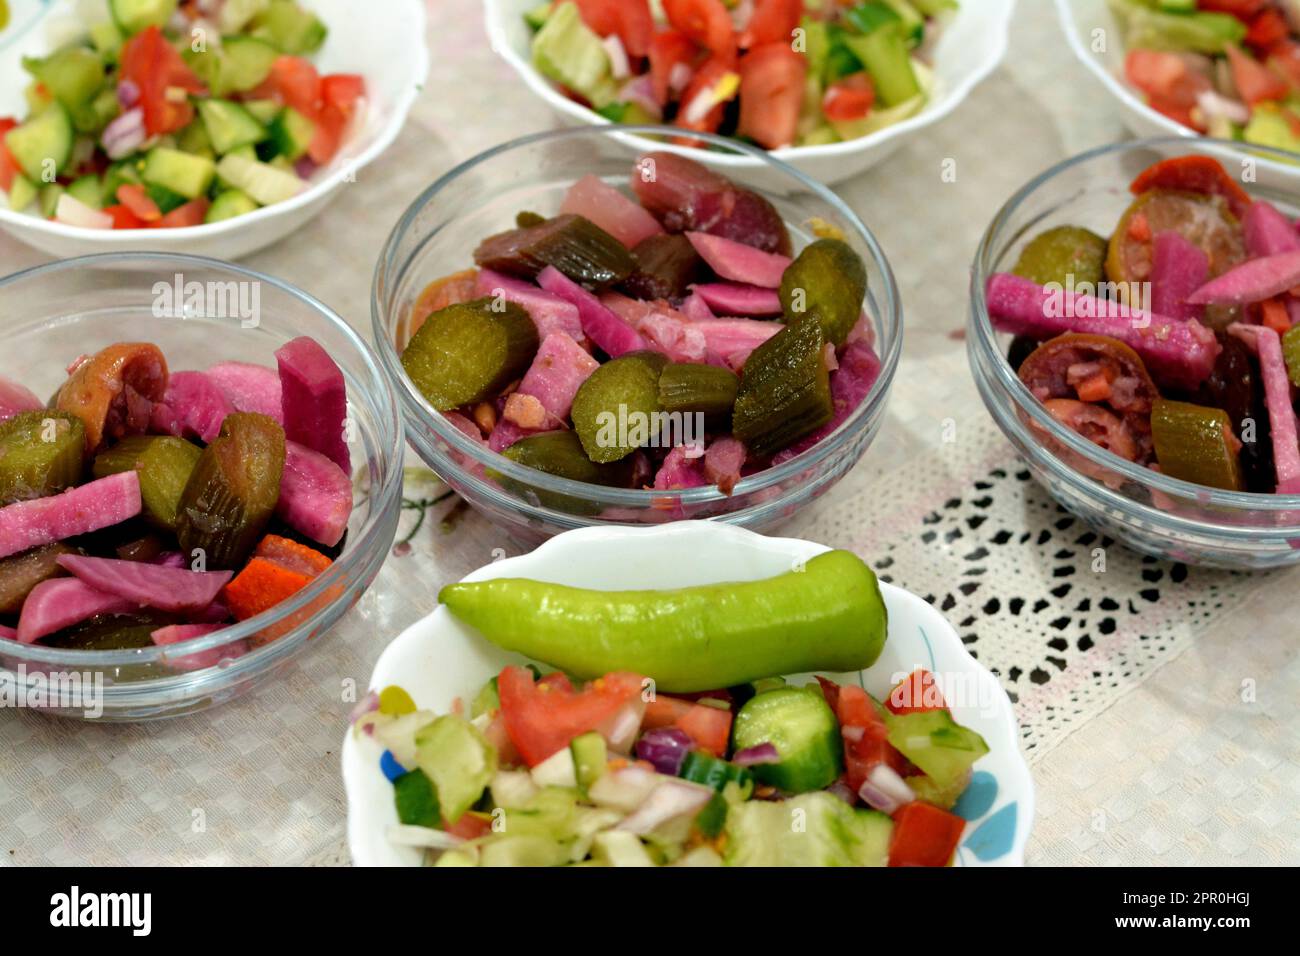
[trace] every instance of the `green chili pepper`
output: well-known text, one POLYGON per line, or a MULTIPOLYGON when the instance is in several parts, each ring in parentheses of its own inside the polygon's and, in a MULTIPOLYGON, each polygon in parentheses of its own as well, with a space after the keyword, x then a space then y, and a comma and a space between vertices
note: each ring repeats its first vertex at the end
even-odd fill
POLYGON ((660 692, 693 692, 743 683, 774 674, 855 671, 869 666, 878 658, 886 639, 887 613, 874 572, 855 554, 839 550, 818 555, 794 570, 765 580, 696 586, 674 590, 597 591, 523 579, 503 578, 444 586, 438 597, 456 617, 478 629, 491 642, 551 665, 579 678, 591 679, 616 670, 634 671, 653 679, 660 692))

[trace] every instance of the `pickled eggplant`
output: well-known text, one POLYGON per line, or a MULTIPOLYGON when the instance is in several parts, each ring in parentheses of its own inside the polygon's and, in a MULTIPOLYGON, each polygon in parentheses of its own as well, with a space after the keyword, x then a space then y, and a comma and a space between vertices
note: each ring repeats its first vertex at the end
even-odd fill
POLYGON ((1233 433, 1230 418, 1224 410, 1165 399, 1157 399, 1152 410, 1152 427, 1157 459, 1162 473, 1171 477, 1210 487, 1234 491, 1243 490, 1243 478, 1238 454, 1240 443, 1233 433))
POLYGON ((603 289, 622 281, 632 273, 636 264, 630 252, 615 238, 584 217, 567 213, 534 225, 522 227, 492 236, 481 242, 474 252, 474 260, 480 267, 532 280, 548 264, 576 282, 595 290, 603 289))
POLYGON ((637 267, 619 286, 627 295, 648 300, 681 298, 686 295, 691 284, 701 280, 706 274, 703 261, 693 245, 685 236, 677 234, 660 234, 647 237, 631 251, 637 267))
POLYGON ((40 641, 43 646, 67 649, 100 651, 141 649, 153 647, 152 631, 177 623, 180 619, 174 614, 143 608, 139 611, 128 614, 99 615, 45 637, 40 641))
POLYGON ((806 314, 816 317, 821 325, 825 339, 838 346, 843 344, 860 317, 867 284, 867 272, 860 256, 842 240, 828 238, 817 240, 804 248, 782 275, 779 292, 782 307, 787 322, 806 314))
POLYGON ((662 354, 646 351, 628 352, 598 368, 582 383, 575 396, 571 412, 574 428, 588 457, 595 463, 606 464, 621 460, 654 439, 660 423, 661 410, 658 395, 658 380, 667 360, 662 354))
POLYGON ((739 378, 727 368, 709 365, 689 363, 671 363, 664 366, 659 378, 658 393, 660 406, 667 412, 698 413, 714 419, 729 417, 735 404, 740 382, 739 378))
POLYGON ((733 435, 745 444, 754 457, 766 457, 790 445, 828 422, 834 414, 828 371, 824 360, 825 340, 820 322, 811 314, 795 320, 752 352, 745 363, 733 413, 733 435))
POLYGON ((41 582, 67 573, 57 562, 61 555, 77 553, 76 549, 60 541, 32 549, 0 560, 0 614, 18 614, 31 591, 41 582))
POLYGON ((285 457, 285 435, 282 427, 266 415, 238 411, 225 418, 219 436, 203 451, 181 496, 176 523, 177 539, 188 561, 198 548, 204 555, 206 570, 236 569, 249 557, 275 511, 285 457))
POLYGON ((450 306, 430 315, 403 350, 401 362, 414 384, 435 409, 445 411, 492 398, 526 371, 536 354, 539 344, 537 328, 528 312, 518 304, 486 297, 450 306))
POLYGON ((1095 288, 1104 278, 1104 267, 1108 249, 1107 240, 1082 227, 1064 225, 1049 229, 1035 236, 1023 249, 1011 272, 1040 285, 1056 284, 1064 288, 1076 288, 1085 283, 1095 288))
POLYGON ((175 531, 181 497, 203 451, 187 440, 170 436, 139 436, 127 437, 98 455, 92 466, 94 477, 99 478, 133 469, 138 472, 144 517, 153 525, 169 531, 175 531))
POLYGON ((82 476, 86 441, 84 423, 74 415, 52 410, 38 410, 20 413, 0 423, 0 504, 42 497, 59 492, 75 485, 82 476))
MULTIPOLYGON (((567 430, 558 430, 529 436, 516 441, 501 453, 507 458, 519 464, 556 476, 578 481, 612 487, 630 487, 633 476, 633 459, 629 456, 617 462, 604 464, 594 462, 587 457, 577 433, 567 430)), ((582 514, 593 514, 600 509, 590 502, 576 497, 532 489, 503 476, 493 474, 494 479, 519 494, 536 494, 540 505, 558 510, 582 514)))

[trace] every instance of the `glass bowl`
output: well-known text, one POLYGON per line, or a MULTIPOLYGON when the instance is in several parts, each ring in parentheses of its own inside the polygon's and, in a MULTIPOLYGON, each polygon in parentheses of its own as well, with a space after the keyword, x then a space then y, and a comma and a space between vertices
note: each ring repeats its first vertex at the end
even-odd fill
MULTIPOLYGON (((472 266, 472 251, 483 238, 514 226, 514 216, 523 209, 553 215, 570 185, 584 174, 595 174, 611 184, 625 185, 642 150, 638 137, 676 135, 663 127, 609 126, 553 131, 521 138, 484 152, 443 175, 409 207, 388 238, 377 265, 372 291, 372 315, 378 354, 402 405, 408 440, 425 462, 478 510, 522 541, 534 543, 570 528, 616 523, 656 523, 687 518, 715 519, 754 529, 774 528, 835 483, 859 460, 879 429, 901 350, 902 314, 894 278, 879 244, 858 217, 832 191, 764 152, 715 136, 700 136, 714 150, 756 158, 757 168, 724 172, 738 184, 762 192, 775 205, 790 230, 796 249, 812 240, 810 222, 816 218, 839 229, 867 266, 869 289, 863 306, 874 322, 882 370, 870 394, 836 431, 807 451, 777 466, 743 478, 728 497, 712 486, 679 491, 610 488, 553 476, 515 463, 478 445, 431 407, 403 371, 398 353, 409 337, 408 320, 417 297, 432 280, 472 266)), ((712 155, 665 145, 692 158, 712 155)))
POLYGON ((292 338, 308 334, 320 342, 342 369, 348 389, 350 446, 355 469, 355 504, 341 556, 307 588, 263 614, 201 638, 164 647, 111 651, 68 650, 0 640, 0 688, 49 713, 117 721, 137 721, 195 712, 233 698, 274 674, 343 615, 372 581, 391 547, 399 515, 404 444, 396 400, 371 350, 341 317, 320 301, 277 279, 221 261, 176 254, 116 253, 58 261, 0 279, 0 314, 6 317, 6 347, 0 361, 0 374, 21 382, 40 395, 53 395, 72 359, 124 339, 150 341, 161 347, 171 369, 204 368, 226 358, 274 366, 273 350, 292 338), (265 629, 275 629, 279 637, 241 656, 222 657, 222 651, 265 629), (40 702, 37 693, 58 687, 68 692, 40 702), (174 308, 178 281, 189 303, 174 308), (200 301, 188 293, 201 287, 206 292, 200 301), (183 658, 206 651, 198 661, 183 658))
POLYGON ((972 269, 967 347, 974 379, 988 410, 1037 478, 1060 504, 1111 537, 1143 553, 1195 565, 1235 569, 1266 569, 1300 563, 1300 496, 1222 491, 1168 477, 1112 454, 1057 422, 1021 381, 1004 356, 1011 336, 996 332, 991 323, 984 295, 989 275, 1010 269, 1026 241, 1048 227, 1073 223, 1108 236, 1133 198, 1127 186, 1142 169, 1165 157, 1201 154, 1220 160, 1231 173, 1247 172, 1257 181, 1242 183, 1251 196, 1270 201, 1293 219, 1300 210, 1300 171, 1289 154, 1251 146, 1263 161, 1253 165, 1236 144, 1215 140, 1174 137, 1126 142, 1089 151, 1049 169, 1026 184, 999 210, 980 243, 972 269))

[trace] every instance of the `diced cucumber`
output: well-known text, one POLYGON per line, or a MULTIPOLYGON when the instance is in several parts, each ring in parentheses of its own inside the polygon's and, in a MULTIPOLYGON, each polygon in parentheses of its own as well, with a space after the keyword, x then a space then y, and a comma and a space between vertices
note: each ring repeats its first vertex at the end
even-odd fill
POLYGON ((415 736, 417 766, 430 777, 436 788, 443 818, 450 823, 455 823, 482 795, 496 769, 496 753, 480 732, 467 721, 454 715, 444 715, 418 731, 415 736))
POLYGON ((538 795, 539 789, 533 781, 529 772, 525 770, 498 770, 490 782, 491 799, 495 805, 506 809, 525 807, 538 795))
POLYGON ((226 0, 221 8, 218 20, 219 30, 223 36, 238 33, 257 15, 263 12, 269 5, 269 0, 226 0))
POLYGON ((678 774, 682 779, 708 786, 720 793, 728 783, 735 783, 740 789, 740 793, 746 800, 753 791, 754 779, 753 774, 749 769, 724 760, 718 759, 698 751, 690 751, 684 757, 678 774))
POLYGON ((37 198, 38 190, 31 180, 21 173, 16 172, 8 192, 8 204, 10 209, 14 211, 24 211, 37 198))
POLYGON ((57 101, 6 134, 5 144, 25 175, 34 182, 49 183, 64 170, 71 156, 73 141, 73 129, 67 110, 57 101))
POLYGON ((285 54, 300 55, 313 53, 321 46, 327 36, 327 29, 320 19, 291 0, 272 0, 266 8, 253 18, 249 32, 252 36, 268 41, 285 54))
POLYGON ((255 119, 264 125, 269 125, 279 113, 283 107, 274 99, 245 100, 242 105, 255 119))
POLYGON ((399 820, 401 824, 436 828, 441 821, 438 797, 431 780, 423 771, 416 769, 399 776, 394 782, 394 796, 399 820))
POLYGON ((99 177, 94 175, 89 175, 78 178, 67 187, 67 193, 84 204, 95 209, 101 209, 103 205, 103 185, 99 177))
POLYGON ((936 787, 943 788, 962 778, 979 758, 988 753, 988 745, 978 733, 956 723, 946 709, 896 715, 889 713, 885 714, 889 743, 931 778, 936 787))
POLYGON ((219 71, 219 87, 212 91, 216 96, 231 92, 244 92, 261 84, 269 75, 278 52, 274 46, 256 38, 245 36, 232 36, 223 40, 219 71))
POLYGON ((54 100, 53 95, 38 81, 34 80, 24 88, 24 98, 27 108, 28 117, 44 111, 54 100))
POLYGON ((178 7, 178 0, 109 0, 109 5, 112 16, 125 35, 130 36, 150 26, 164 26, 178 7))
POLYGON ((474 848, 458 848, 443 852, 434 863, 434 867, 478 867, 478 854, 474 848))
POLYGON ((289 199, 301 192, 304 184, 296 175, 232 152, 222 158, 216 167, 218 175, 231 186, 242 191, 262 205, 269 205, 289 199))
POLYGON ((57 183, 48 183, 40 188, 39 199, 41 212, 44 217, 50 218, 55 215, 59 200, 66 190, 64 186, 57 183))
POLYGON ((186 197, 172 190, 154 183, 146 183, 146 193, 154 202, 164 214, 175 209, 189 201, 186 197))
POLYGON ((232 189, 221 192, 211 204, 205 218, 205 223, 212 223, 232 218, 252 212, 259 208, 258 204, 244 193, 238 190, 232 189))
POLYGON ((205 124, 201 118, 191 122, 179 132, 177 139, 177 148, 184 152, 215 159, 215 152, 205 124))
POLYGON ((909 47, 914 47, 921 42, 924 36, 925 21, 923 16, 909 0, 880 0, 900 18, 898 28, 903 35, 909 47))
POLYGON ((22 66, 58 100, 71 110, 86 104, 104 85, 105 71, 103 60, 97 53, 86 47, 67 47, 42 59, 23 57, 22 66))
POLYGON ((486 867, 537 867, 556 866, 567 862, 567 854, 562 844, 555 840, 541 835, 511 835, 507 834, 486 842, 481 846, 478 865, 486 867))
POLYGON ((569 747, 564 747, 532 768, 530 772, 534 783, 539 787, 556 787, 573 788, 577 786, 576 772, 574 755, 569 747))
POLYGON ((225 154, 236 148, 260 142, 267 136, 267 129, 239 104, 224 99, 205 99, 198 102, 198 109, 212 147, 217 154, 225 154))
POLYGON ((534 38, 532 48, 533 63, 544 76, 581 94, 597 109, 617 100, 618 87, 613 78, 608 55, 598 35, 583 23, 576 3, 564 2, 557 7, 534 38))
POLYGON ((728 865, 782 867, 817 866, 886 866, 893 823, 889 817, 875 811, 854 809, 838 798, 826 792, 814 792, 781 801, 752 801, 731 805, 725 827, 727 839, 725 859, 728 865))
POLYGON ((476 718, 499 709, 500 703, 497 677, 494 676, 486 682, 475 697, 471 705, 471 718, 476 718))
POLYGON ((807 687, 784 687, 755 695, 736 714, 733 731, 733 745, 739 750, 767 743, 773 744, 779 756, 778 763, 757 765, 752 768, 754 778, 788 793, 801 793, 822 789, 834 781, 843 770, 843 744, 836 719, 821 693, 807 687))
POLYGON ((118 188, 125 184, 140 184, 139 172, 133 161, 126 159, 110 165, 104 174, 103 193, 108 204, 111 205, 117 202, 116 196, 118 188))
POLYGON ((922 90, 915 74, 905 40, 896 29, 882 27, 864 36, 845 36, 843 41, 869 72, 881 105, 885 107, 897 106, 921 94, 922 90))
POLYGON ((107 62, 113 63, 117 62, 124 39, 122 32, 116 23, 110 19, 93 24, 89 29, 89 37, 93 46, 107 62))
POLYGON ((553 11, 555 5, 551 2, 545 2, 526 11, 523 16, 526 23, 534 32, 541 29, 553 11))
POLYGON ((593 731, 578 736, 571 741, 570 748, 573 757, 577 785, 585 790, 593 784, 605 772, 607 760, 607 748, 605 739, 600 733, 593 731))
POLYGON ((639 838, 633 834, 621 831, 606 831, 596 835, 594 839, 592 855, 597 860, 614 867, 652 867, 656 865, 639 838))
POLYGON ((96 136, 120 113, 120 105, 113 87, 107 87, 88 102, 72 110, 71 117, 75 132, 96 136))
POLYGON ((188 154, 176 149, 156 146, 147 153, 141 176, 145 183, 162 187, 189 199, 195 199, 203 195, 211 185, 215 171, 215 166, 212 160, 206 157, 188 154))
POLYGON ((275 149, 275 155, 283 156, 292 163, 307 153, 316 130, 316 124, 291 107, 286 107, 269 125, 269 140, 275 149))

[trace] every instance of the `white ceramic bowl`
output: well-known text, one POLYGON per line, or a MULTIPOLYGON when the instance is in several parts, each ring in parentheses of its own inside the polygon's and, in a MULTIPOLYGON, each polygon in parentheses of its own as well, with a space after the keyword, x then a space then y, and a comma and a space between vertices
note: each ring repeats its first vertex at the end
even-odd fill
MULTIPOLYGON (((960 9, 942 33, 935 51, 935 84, 930 101, 919 114, 866 137, 844 142, 818 146, 784 147, 771 153, 821 182, 831 184, 847 180, 883 160, 909 136, 945 117, 959 106, 976 85, 989 75, 1003 58, 1015 0, 960 0, 960 9)), ((486 25, 492 46, 514 69, 533 93, 546 102, 561 121, 569 125, 609 123, 607 119, 567 97, 532 66, 530 48, 531 34, 522 15, 537 4, 537 0, 484 0, 486 25)), ((748 168, 757 165, 751 158, 720 156, 700 150, 700 159, 721 168, 748 168)), ((655 148, 660 145, 638 140, 640 148, 655 148)))
MULTIPOLYGON (((1009 700, 994 676, 967 653, 954 629, 927 602, 899 588, 881 584, 889 615, 888 639, 879 661, 858 675, 826 675, 856 681, 879 699, 904 675, 921 666, 934 673, 956 719, 983 735, 991 751, 975 765, 973 782, 955 810, 970 821, 957 854, 958 865, 1021 865, 1034 813, 1033 781, 1019 749, 1019 731, 1009 700)), ((614 527, 577 529, 557 536, 529 554, 488 564, 464 578, 469 582, 500 577, 520 577, 600 589, 631 588, 658 589, 772 577, 829 548, 799 539, 766 537, 740 528, 709 522, 681 522, 649 528, 614 527)), ((526 659, 495 647, 441 606, 398 636, 380 656, 369 686, 375 690, 397 683, 408 691, 419 708, 448 712, 456 696, 466 700, 505 665, 525 663, 526 659)), ((369 738, 358 739, 349 729, 342 748, 342 770, 348 801, 348 846, 357 865, 419 865, 421 851, 391 844, 385 834, 397 822, 392 786, 380 770, 381 748, 369 738)), ((813 675, 789 675, 792 681, 805 684, 813 675)))
MULTIPOLYGON (((111 252, 140 251, 178 252, 230 259, 246 255, 283 238, 319 213, 345 183, 357 179, 357 171, 379 156, 396 138, 428 72, 428 54, 425 45, 425 12, 423 0, 303 0, 330 29, 325 45, 311 59, 322 73, 352 72, 365 76, 369 100, 363 125, 330 164, 315 173, 306 189, 293 199, 218 223, 167 230, 92 230, 46 220, 35 213, 10 211, 0 198, 0 226, 23 242, 58 257, 111 252)), ((26 116, 23 90, 31 78, 21 67, 21 57, 43 55, 68 38, 76 37, 86 9, 103 11, 102 0, 10 0, 11 23, 0 35, 0 116, 26 116)))

